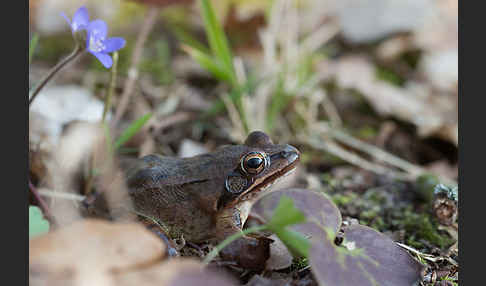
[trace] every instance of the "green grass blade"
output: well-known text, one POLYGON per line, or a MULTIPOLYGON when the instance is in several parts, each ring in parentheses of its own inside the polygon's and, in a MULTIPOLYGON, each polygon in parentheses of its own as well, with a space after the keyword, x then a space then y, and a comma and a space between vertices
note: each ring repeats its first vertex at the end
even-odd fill
POLYGON ((38 34, 34 34, 30 41, 29 48, 29 64, 30 66, 33 56, 34 52, 38 42, 39 37, 38 34))
POLYGON ((232 78, 232 82, 235 86, 237 85, 236 76, 233 64, 233 58, 229 46, 228 41, 222 27, 219 22, 209 1, 210 0, 201 0, 202 14, 206 32, 208 37, 208 41, 212 52, 216 56, 223 62, 226 72, 228 72, 232 78))
POLYGON ((204 53, 209 55, 211 51, 203 44, 196 39, 182 28, 178 26, 174 25, 173 24, 170 28, 170 29, 175 35, 178 39, 179 41, 185 45, 198 50, 204 53))
POLYGON ((232 84, 232 79, 230 75, 222 66, 218 60, 203 52, 199 50, 189 46, 183 45, 182 48, 185 51, 192 57, 205 69, 209 72, 215 77, 220 80, 230 82, 228 83, 232 84))
POLYGON ((120 147, 133 137, 143 126, 151 117, 153 113, 149 113, 139 118, 133 122, 126 128, 115 142, 114 147, 114 149, 118 149, 120 147))

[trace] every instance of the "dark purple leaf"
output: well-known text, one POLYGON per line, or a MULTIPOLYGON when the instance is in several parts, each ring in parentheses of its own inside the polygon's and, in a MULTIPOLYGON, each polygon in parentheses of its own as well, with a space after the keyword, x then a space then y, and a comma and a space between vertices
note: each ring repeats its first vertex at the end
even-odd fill
POLYGON ((314 240, 310 256, 310 263, 312 271, 320 285, 348 285, 373 286, 380 285, 389 286, 414 285, 422 278, 423 266, 412 258, 408 253, 397 245, 391 239, 369 227, 360 225, 353 225, 346 229, 343 242, 341 246, 334 245, 334 236, 328 232, 327 238, 320 241, 314 240))
POLYGON ((323 232, 322 228, 328 229, 336 233, 341 224, 341 215, 334 203, 323 194, 315 191, 304 189, 291 188, 269 193, 256 202, 251 211, 251 213, 262 218, 266 221, 269 221, 282 195, 285 195, 293 199, 295 206, 305 214, 307 222, 290 226, 289 228, 302 234, 306 237, 310 237, 321 236, 323 232))

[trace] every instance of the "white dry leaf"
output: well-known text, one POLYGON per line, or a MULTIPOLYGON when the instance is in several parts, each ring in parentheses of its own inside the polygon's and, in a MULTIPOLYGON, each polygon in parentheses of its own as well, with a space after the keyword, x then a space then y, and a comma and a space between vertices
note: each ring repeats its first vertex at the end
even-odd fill
POLYGON ((183 139, 178 153, 178 157, 183 158, 191 157, 202 154, 208 153, 208 149, 203 145, 192 140, 187 139, 183 139))
POLYGON ((421 27, 427 18, 433 13, 434 7, 432 1, 416 0, 410 0, 406 1, 398 0, 334 0, 337 5, 336 15, 340 24, 343 36, 352 43, 365 43, 375 41, 394 33, 411 31, 418 27, 421 27))
MULTIPOLYGON (((56 86, 43 89, 38 95, 30 107, 29 116, 29 140, 33 143, 40 143, 42 149, 50 151, 57 145, 64 125, 73 121, 89 122, 91 123, 100 122, 102 118, 104 103, 98 99, 87 89, 74 85, 68 85, 64 86, 56 86)), ((107 118, 110 118, 111 114, 110 112, 107 118)))
POLYGON ((416 28, 413 32, 413 42, 416 47, 424 51, 424 53, 419 64, 419 70, 430 83, 436 88, 443 91, 457 92, 458 76, 458 0, 442 0, 440 1, 433 1, 434 5, 433 13, 426 20, 423 25, 416 28))
POLYGON ((453 91, 457 88, 458 82, 458 49, 449 49, 449 50, 429 52, 423 55, 420 63, 419 68, 431 84, 436 88, 443 91, 453 91))
POLYGON ((375 68, 372 62, 363 56, 356 55, 344 57, 338 60, 323 62, 320 66, 321 73, 324 77, 334 78, 340 87, 358 90, 377 112, 383 116, 392 116, 413 124, 417 126, 419 135, 424 137, 436 135, 457 145, 458 143, 458 120, 457 97, 450 95, 434 94, 434 91, 428 86, 422 83, 408 81, 403 88, 388 83, 375 77, 375 68))

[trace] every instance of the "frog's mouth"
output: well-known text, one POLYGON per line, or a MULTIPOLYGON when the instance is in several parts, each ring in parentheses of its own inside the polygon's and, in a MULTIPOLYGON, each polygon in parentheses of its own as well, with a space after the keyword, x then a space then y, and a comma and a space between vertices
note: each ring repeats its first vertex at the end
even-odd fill
POLYGON ((298 159, 292 163, 284 168, 280 170, 278 170, 258 184, 255 185, 240 195, 239 202, 251 200, 255 199, 264 191, 270 188, 274 184, 278 182, 295 171, 298 159))
POLYGON ((290 174, 295 171, 297 165, 300 160, 300 152, 294 147, 288 144, 285 149, 278 153, 272 155, 270 159, 272 163, 270 164, 277 164, 274 166, 275 170, 272 173, 267 175, 261 182, 257 182, 252 186, 241 194, 240 194, 238 198, 234 204, 236 204, 257 199, 259 195, 263 193, 275 183, 279 181, 290 174), (278 167, 282 165, 282 163, 284 167, 278 167))
POLYGON ((300 159, 300 152, 294 147, 287 144, 283 150, 270 156, 270 168, 268 172, 261 177, 253 179, 252 185, 241 193, 233 193, 226 191, 220 198, 217 203, 217 209, 232 207, 246 203, 250 203, 258 199, 259 195, 265 193, 268 188, 275 183, 291 173, 295 170, 296 166, 300 159))

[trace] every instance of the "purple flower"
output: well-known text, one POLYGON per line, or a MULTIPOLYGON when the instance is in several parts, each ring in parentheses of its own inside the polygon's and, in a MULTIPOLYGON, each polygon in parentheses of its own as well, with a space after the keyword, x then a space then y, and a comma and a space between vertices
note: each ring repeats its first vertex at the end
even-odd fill
POLYGON ((77 31, 80 30, 84 29, 88 26, 89 22, 89 15, 87 10, 86 7, 82 6, 75 12, 73 18, 72 23, 70 20, 66 15, 65 13, 61 13, 61 16, 64 17, 70 26, 73 34, 77 31))
POLYGON ((84 44, 84 36, 78 35, 77 31, 86 30, 87 34, 86 45, 87 50, 97 58, 106 68, 110 68, 112 65, 112 57, 107 54, 116 51, 124 47, 125 45, 125 39, 118 37, 107 38, 107 26, 104 21, 100 20, 89 21, 89 15, 87 9, 82 5, 74 14, 72 22, 63 12, 60 16, 64 17, 70 26, 75 39, 78 41, 78 36, 82 37, 82 41, 84 44))
POLYGON ((105 22, 101 20, 95 20, 90 22, 87 27, 87 50, 97 58, 106 68, 110 68, 112 65, 112 57, 107 54, 116 51, 124 47, 126 42, 123 38, 119 37, 115 37, 107 38, 107 26, 105 22))

